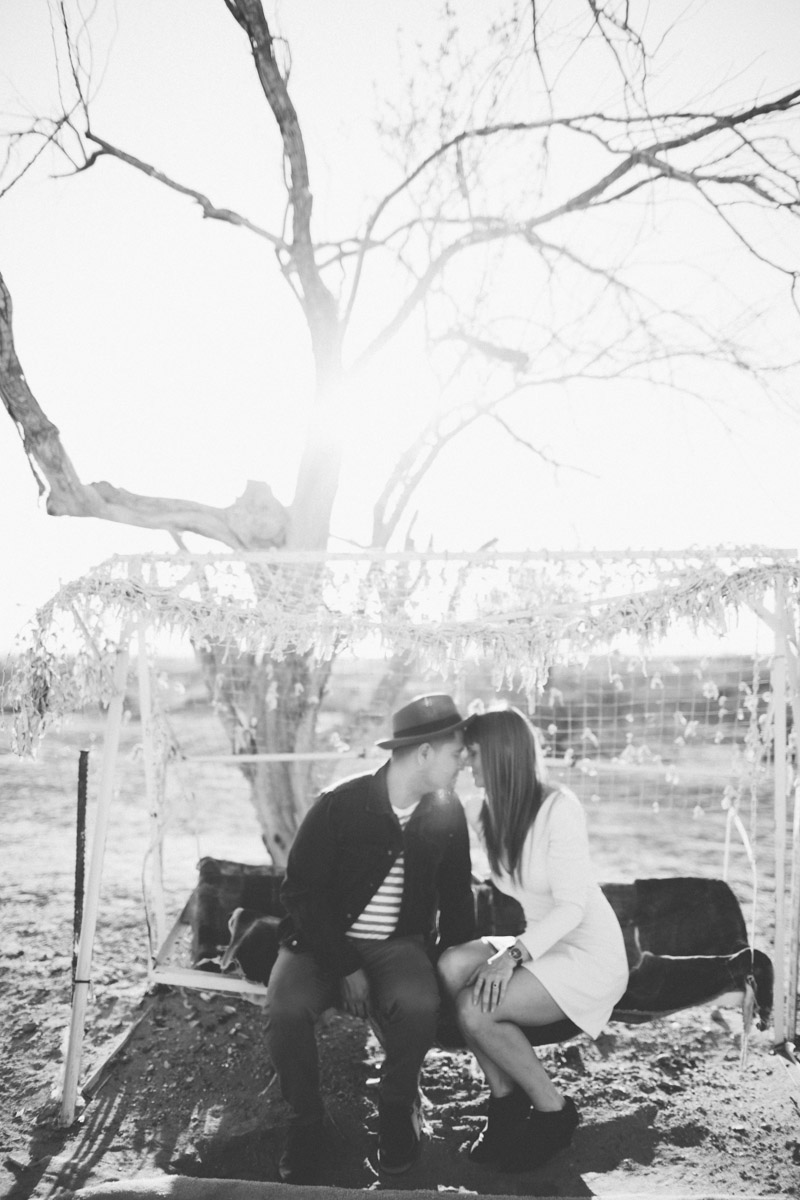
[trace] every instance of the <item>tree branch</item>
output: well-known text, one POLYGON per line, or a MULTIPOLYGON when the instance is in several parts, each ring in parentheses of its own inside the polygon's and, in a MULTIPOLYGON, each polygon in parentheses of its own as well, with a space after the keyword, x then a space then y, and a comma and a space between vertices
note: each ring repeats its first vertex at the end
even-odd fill
POLYGON ((21 437, 24 450, 41 495, 49 489, 46 504, 48 514, 100 518, 141 527, 164 530, 175 535, 190 532, 218 541, 233 549, 265 548, 283 543, 288 515, 266 484, 249 481, 241 497, 227 508, 217 508, 192 501, 137 495, 116 487, 104 481, 86 484, 81 481, 61 441, 59 430, 46 416, 29 388, 16 352, 13 336, 13 309, 10 294, 4 280, 0 274, 0 396, 21 437))
MULTIPOLYGON (((663 159, 664 154, 711 138, 720 132, 735 131, 741 135, 741 127, 767 115, 789 111, 800 105, 800 89, 795 89, 772 100, 723 115, 686 112, 626 117, 609 117, 599 113, 587 113, 567 118, 550 117, 530 122, 504 122, 462 131, 442 143, 404 176, 400 183, 383 197, 367 220, 342 323, 346 327, 352 314, 362 275, 368 249, 374 245, 374 228, 390 204, 409 189, 416 180, 453 150, 458 151, 466 141, 491 139, 510 134, 548 131, 557 127, 593 136, 613 155, 619 154, 607 139, 586 127, 590 122, 613 127, 618 124, 631 133, 641 124, 647 130, 674 120, 704 123, 680 135, 651 140, 643 146, 627 151, 622 161, 592 184, 560 204, 506 226, 508 237, 517 236, 521 229, 532 230, 564 216, 621 198, 661 177, 678 178, 695 183, 695 172, 681 172, 663 159), (649 170, 648 178, 630 183, 622 192, 612 191, 613 187, 637 168, 649 170)), ((361 361, 369 358, 391 339, 423 297, 428 287, 449 259, 475 242, 465 236, 459 242, 444 249, 409 295, 385 329, 365 351, 361 361)), ((763 189, 759 194, 761 199, 775 201, 763 189)), ((726 182, 726 176, 714 176, 715 182, 726 182)), ((748 183, 749 189, 755 193, 757 189, 748 183)))
MULTIPOLYGON (((554 467, 565 466, 520 436, 495 410, 524 388, 539 385, 529 381, 515 386, 504 394, 491 400, 460 407, 434 419, 424 428, 398 459, 373 509, 373 546, 385 547, 396 530, 413 494, 447 444, 478 420, 485 417, 496 421, 507 434, 545 463, 554 467)), ((582 470, 576 467, 569 469, 582 470)))
POLYGON ((358 370, 371 360, 396 334, 428 293, 433 283, 441 274, 449 261, 467 249, 494 241, 509 239, 514 236, 522 236, 525 231, 510 223, 492 228, 476 228, 449 245, 430 261, 425 271, 390 320, 361 354, 354 365, 354 369, 358 370))
POLYGON ((226 6, 248 36, 259 80, 279 129, 289 170, 289 202, 292 218, 291 260, 300 281, 318 366, 329 367, 333 359, 338 366, 339 350, 338 314, 335 301, 322 279, 315 255, 315 247, 310 233, 313 202, 304 140, 298 116, 275 57, 274 42, 260 0, 225 0, 226 6))
POLYGON ((488 359, 507 364, 518 370, 526 370, 530 364, 530 356, 524 351, 477 336, 462 328, 455 328, 437 340, 441 342, 450 341, 456 341, 468 347, 488 359))
MULTIPOLYGON (((53 124, 53 128, 46 133, 36 127, 40 122, 36 121, 31 129, 14 133, 11 137, 10 141, 12 145, 22 141, 25 137, 34 135, 43 139, 40 147, 11 179, 6 185, 0 188, 0 198, 6 195, 25 176, 51 145, 60 148, 58 135, 64 127, 68 127, 70 123, 70 116, 66 114, 53 124)), ((10 147, 6 162, 7 164, 10 158, 10 147)))
POLYGON ((290 248, 281 238, 269 232, 233 210, 226 208, 220 208, 213 204, 209 198, 199 191, 177 182, 153 166, 124 151, 88 130, 85 137, 99 148, 98 152, 87 160, 86 167, 92 165, 100 155, 106 155, 117 159, 180 194, 191 198, 201 207, 204 218, 217 220, 244 228, 269 242, 278 250, 288 253, 290 248))
POLYGON ((429 423, 396 461, 391 473, 373 509, 373 529, 371 545, 385 548, 396 529, 413 493, 447 443, 481 416, 484 412, 476 405, 470 405, 468 411, 464 409, 438 417, 429 423), (449 429, 443 428, 449 419, 452 423, 449 429))

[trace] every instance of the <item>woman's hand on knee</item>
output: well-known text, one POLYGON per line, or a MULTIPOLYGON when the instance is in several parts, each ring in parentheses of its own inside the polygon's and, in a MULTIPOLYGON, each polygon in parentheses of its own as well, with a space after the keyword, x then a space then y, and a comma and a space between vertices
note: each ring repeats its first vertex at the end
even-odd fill
POLYGON ((494 962, 490 960, 475 971, 469 982, 472 990, 472 1004, 481 1007, 482 1012, 491 1012, 500 1006, 507 992, 508 985, 514 973, 515 966, 504 956, 494 962))

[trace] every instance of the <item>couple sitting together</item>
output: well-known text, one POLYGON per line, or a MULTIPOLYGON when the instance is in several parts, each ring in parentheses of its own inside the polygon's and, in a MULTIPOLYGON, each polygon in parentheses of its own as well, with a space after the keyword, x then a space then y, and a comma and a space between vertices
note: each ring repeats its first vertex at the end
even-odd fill
POLYGON ((393 736, 377 743, 392 755, 377 771, 345 779, 322 794, 303 820, 289 855, 282 898, 288 916, 281 929, 281 947, 268 985, 268 1046, 291 1117, 279 1174, 285 1182, 318 1183, 323 1115, 314 1024, 332 1005, 373 1022, 384 1050, 379 1087, 378 1167, 393 1175, 411 1167, 420 1152, 419 1083, 424 1057, 435 1041, 440 1004, 452 1004, 465 1041, 482 1069, 490 1091, 487 1123, 468 1151, 471 1160, 505 1171, 532 1170, 569 1144, 580 1117, 572 1100, 561 1095, 522 1030, 567 1018, 596 1038, 626 988, 629 970, 618 920, 592 874, 583 810, 573 793, 546 783, 534 728, 523 714, 510 706, 463 718, 448 694, 419 696, 393 715, 393 736), (464 808, 453 790, 458 773, 467 762, 485 798, 476 825, 498 889, 521 902, 527 927, 517 938, 476 938, 469 837, 464 808))

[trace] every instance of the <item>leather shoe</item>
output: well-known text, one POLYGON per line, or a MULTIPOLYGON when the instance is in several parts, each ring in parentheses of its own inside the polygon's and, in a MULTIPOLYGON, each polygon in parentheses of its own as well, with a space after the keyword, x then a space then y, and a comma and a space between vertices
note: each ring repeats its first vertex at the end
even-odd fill
POLYGON ((289 1127, 285 1149, 279 1161, 279 1174, 282 1182, 292 1184, 313 1184, 318 1181, 323 1145, 323 1123, 319 1121, 304 1125, 293 1125, 289 1127))

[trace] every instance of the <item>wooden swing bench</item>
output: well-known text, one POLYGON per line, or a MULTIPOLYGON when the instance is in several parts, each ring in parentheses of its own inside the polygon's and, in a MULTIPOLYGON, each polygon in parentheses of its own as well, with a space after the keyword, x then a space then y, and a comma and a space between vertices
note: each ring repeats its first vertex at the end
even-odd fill
MULTIPOLYGON (((773 968, 769 956, 750 947, 741 907, 727 882, 715 879, 684 877, 643 879, 628 883, 609 883, 601 885, 621 924, 630 968, 628 988, 613 1011, 611 1020, 637 1024, 710 1002, 741 1003, 747 1022, 751 1012, 761 1030, 768 1025, 772 1010, 773 968)), ((266 865, 250 865, 205 856, 200 862, 198 883, 155 964, 152 981, 263 996, 278 946, 278 927, 282 913, 280 894, 283 871, 266 865), (191 968, 171 967, 170 956, 181 929, 191 929, 191 968)), ((478 934, 518 934, 524 926, 518 902, 500 893, 489 881, 474 884, 478 934)), ((573 1022, 566 1020, 525 1031, 534 1046, 567 1041, 581 1032, 573 1022)), ((438 1042, 447 1049, 462 1044, 456 1027, 444 1017, 438 1042)))

